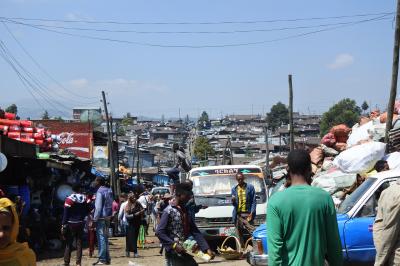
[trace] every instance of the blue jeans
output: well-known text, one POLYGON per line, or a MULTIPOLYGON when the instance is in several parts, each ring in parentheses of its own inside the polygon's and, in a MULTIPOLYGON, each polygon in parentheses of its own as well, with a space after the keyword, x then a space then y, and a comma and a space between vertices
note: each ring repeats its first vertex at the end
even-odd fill
POLYGON ((97 221, 96 230, 98 243, 99 255, 99 261, 106 262, 110 262, 111 260, 109 252, 108 230, 108 228, 107 221, 103 220, 99 220, 97 221))

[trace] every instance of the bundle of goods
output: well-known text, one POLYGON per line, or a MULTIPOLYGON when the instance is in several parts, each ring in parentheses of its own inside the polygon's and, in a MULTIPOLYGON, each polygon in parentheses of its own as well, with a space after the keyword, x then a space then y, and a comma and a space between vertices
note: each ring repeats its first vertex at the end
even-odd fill
POLYGON ((194 257, 200 258, 202 260, 206 262, 209 262, 211 259, 210 255, 204 253, 200 250, 198 248, 196 240, 192 239, 188 239, 183 243, 182 247, 186 250, 186 252, 194 257))
POLYGON ((28 120, 17 120, 16 115, 12 113, 4 112, 3 118, 0 118, 0 130, 5 135, 12 139, 31 144, 35 144, 39 146, 41 152, 45 151, 49 151, 53 150, 57 140, 56 136, 52 135, 50 131, 46 130, 43 128, 38 128, 33 126, 33 122, 28 120))

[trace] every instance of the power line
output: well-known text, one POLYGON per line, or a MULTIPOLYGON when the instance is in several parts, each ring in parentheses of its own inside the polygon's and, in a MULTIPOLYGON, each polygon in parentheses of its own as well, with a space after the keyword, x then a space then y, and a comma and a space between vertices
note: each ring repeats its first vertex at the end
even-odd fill
POLYGON ((67 114, 67 112, 62 111, 58 109, 58 107, 54 104, 56 103, 67 110, 71 109, 53 99, 49 96, 45 95, 47 94, 41 90, 40 86, 31 73, 24 68, 17 60, 8 50, 3 41, 0 40, 0 47, 2 51, 2 53, 6 56, 8 60, 7 61, 16 72, 18 76, 22 78, 29 87, 33 90, 39 95, 41 96, 41 98, 54 108, 54 109, 60 113, 67 114), (28 76, 26 77, 18 70, 17 66, 28 76), (28 79, 30 77, 31 81, 28 79), (33 82, 34 84, 31 83, 33 82))
POLYGON ((337 16, 317 17, 302 18, 284 19, 258 20, 232 21, 220 21, 186 22, 130 22, 106 20, 107 21, 85 20, 62 20, 58 19, 36 18, 14 17, 0 17, 6 19, 30 21, 56 22, 73 23, 101 24, 106 24, 129 25, 206 25, 229 24, 249 24, 266 23, 285 22, 306 21, 317 20, 340 19, 344 18, 365 17, 371 16, 390 15, 396 12, 380 12, 378 13, 369 13, 337 16))
POLYGON ((62 107, 66 109, 66 110, 70 110, 71 108, 66 106, 58 101, 52 97, 47 95, 47 94, 51 95, 44 89, 40 87, 45 87, 46 89, 46 86, 42 83, 31 73, 24 67, 22 65, 12 54, 5 45, 4 42, 1 42, 2 46, 3 47, 1 47, 9 58, 11 58, 12 61, 19 66, 22 71, 27 75, 36 86, 36 87, 42 94, 40 95, 44 95, 43 97, 47 99, 50 99, 50 101, 53 101, 58 104, 62 107))
MULTIPOLYGON (((71 27, 53 25, 39 24, 35 24, 29 23, 29 25, 39 27, 45 28, 60 29, 80 31, 106 32, 109 33, 124 33, 147 34, 228 34, 243 33, 266 32, 282 31, 291 30, 305 29, 327 27, 341 25, 346 25, 354 23, 359 21, 347 21, 345 22, 341 22, 329 23, 313 25, 302 26, 286 27, 282 27, 266 29, 255 29, 241 30, 219 31, 149 31, 127 30, 106 29, 100 28, 93 28, 71 27)), ((11 22, 16 24, 20 24, 24 25, 25 23, 10 19, 5 19, 5 17, 2 21, 4 25, 6 21, 7 22, 11 22)))
MULTIPOLYGON (((71 91, 66 88, 59 82, 48 73, 38 62, 25 48, 22 44, 15 36, 4 22, 3 23, 3 24, 6 29, 19 46, 24 52, 34 63, 46 76, 54 82, 61 88, 65 91, 76 97, 83 98, 91 99, 95 99, 97 97, 88 97, 82 96, 71 91)), ((90 104, 92 103, 87 103, 79 102, 80 104, 90 104)), ((74 100, 72 100, 77 102, 79 101, 74 100)))
POLYGON ((64 32, 45 28, 32 25, 31 24, 18 22, 7 20, 6 23, 12 23, 29 27, 34 28, 39 30, 51 32, 63 35, 71 36, 88 39, 106 41, 144 46, 166 48, 214 48, 235 47, 255 45, 277 42, 290 39, 300 38, 306 36, 311 35, 322 32, 330 31, 360 24, 374 21, 387 20, 389 15, 387 14, 378 17, 356 21, 349 24, 330 27, 322 29, 288 36, 274 39, 259 41, 240 43, 219 44, 213 45, 172 45, 141 42, 109 38, 100 37, 87 35, 64 32))
POLYGON ((32 92, 30 91, 21 74, 9 60, 6 56, 2 50, 1 48, 0 50, 0 54, 5 61, 10 65, 15 72, 16 72, 17 76, 25 88, 35 101, 42 109, 44 112, 45 110, 45 108, 43 106, 32 92))

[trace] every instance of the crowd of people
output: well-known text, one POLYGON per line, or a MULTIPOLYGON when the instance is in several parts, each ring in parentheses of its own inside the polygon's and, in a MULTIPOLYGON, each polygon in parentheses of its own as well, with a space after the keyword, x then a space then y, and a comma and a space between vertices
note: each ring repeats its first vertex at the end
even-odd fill
MULTIPOLYGON (((175 184, 174 193, 152 194, 146 189, 142 191, 132 191, 128 194, 123 193, 116 199, 111 189, 103 178, 97 177, 94 182, 96 193, 89 195, 82 192, 80 184, 72 185, 73 193, 65 199, 61 230, 61 234, 65 243, 64 266, 70 265, 72 248, 76 247, 76 265, 82 265, 82 249, 86 230, 89 247, 89 253, 92 258, 96 241, 98 249, 98 261, 92 265, 111 265, 111 257, 109 246, 109 234, 126 237, 126 257, 139 258, 138 244, 145 244, 151 227, 160 242, 160 254, 165 253, 166 266, 193 266, 198 264, 191 254, 201 251, 213 259, 215 255, 199 230, 195 222, 195 214, 208 206, 197 205, 193 193, 193 185, 190 180, 175 184), (184 244, 187 239, 196 241, 191 250, 185 250, 184 244)), ((318 188, 310 186, 311 170, 310 154, 302 150, 295 150, 288 154, 288 188, 273 195, 268 202, 267 215, 267 224, 269 265, 343 265, 343 257, 336 216, 336 211, 332 199, 328 193, 318 188)), ((378 212, 373 228, 375 245, 377 250, 376 265, 399 265, 400 261, 400 229, 399 219, 400 215, 400 183, 396 183, 383 191, 379 200, 378 212)), ((12 201, 1 194, 0 199, 0 265, 32 266, 36 264, 35 252, 25 243, 18 242, 18 233, 22 231, 19 222, 24 203, 16 198, 12 201)), ((239 238, 242 243, 249 237, 254 229, 254 219, 256 215, 256 197, 254 187, 246 182, 245 177, 241 172, 236 175, 237 184, 232 188, 231 195, 233 210, 232 220, 236 226, 239 238)), ((378 162, 376 169, 378 172, 388 170, 387 162, 378 162)), ((358 186, 362 183, 362 179, 357 179, 358 186)))

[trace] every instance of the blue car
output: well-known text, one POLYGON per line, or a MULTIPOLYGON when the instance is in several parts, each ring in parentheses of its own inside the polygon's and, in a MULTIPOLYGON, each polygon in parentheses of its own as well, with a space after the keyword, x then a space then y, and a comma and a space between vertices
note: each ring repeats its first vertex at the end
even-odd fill
MULTIPOLYGON (((391 170, 379 173, 369 178, 349 196, 341 204, 337 211, 337 217, 339 232, 342 244, 343 251, 343 255, 345 262, 350 264, 357 263, 374 263, 376 253, 373 241, 373 225, 376 215, 377 206, 378 200, 383 190, 387 188, 400 178, 400 170, 391 170)), ((267 225, 263 224, 256 229, 253 234, 253 250, 248 256, 247 260, 250 265, 268 265, 267 231, 266 228, 267 225)))

